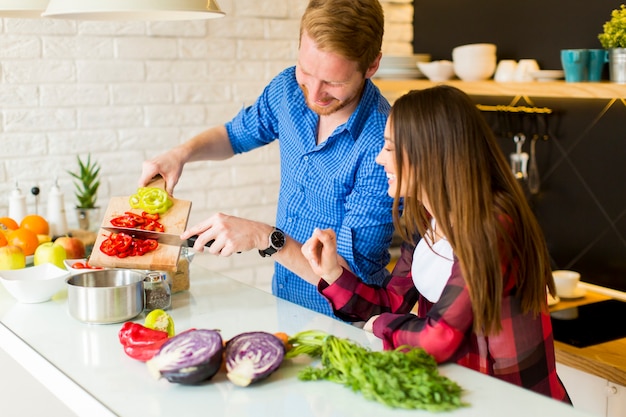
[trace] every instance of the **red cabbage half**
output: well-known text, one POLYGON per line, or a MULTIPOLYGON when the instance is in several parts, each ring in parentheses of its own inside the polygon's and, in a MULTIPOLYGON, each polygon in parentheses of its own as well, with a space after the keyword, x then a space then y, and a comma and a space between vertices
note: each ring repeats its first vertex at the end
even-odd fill
POLYGON ((169 339, 152 359, 146 362, 149 369, 156 378, 165 377, 168 381, 187 385, 196 384, 211 378, 219 371, 222 362, 223 350, 222 338, 219 332, 215 330, 199 329, 192 329, 179 334, 169 339))
POLYGON ((285 348, 283 342, 277 337, 270 333, 257 331, 239 334, 228 341, 226 345, 225 358, 228 379, 236 385, 243 386, 247 386, 254 382, 258 381, 267 377, 277 369, 282 363, 285 353, 285 348))

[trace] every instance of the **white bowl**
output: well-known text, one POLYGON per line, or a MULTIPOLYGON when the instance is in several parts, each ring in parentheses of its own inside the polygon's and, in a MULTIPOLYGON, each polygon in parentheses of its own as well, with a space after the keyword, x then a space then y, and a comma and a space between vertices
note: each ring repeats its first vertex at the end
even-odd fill
POLYGON ((463 81, 480 81, 488 79, 494 74, 497 64, 495 56, 486 58, 473 60, 453 60, 455 74, 463 81))
POLYGON ((48 301, 58 292, 65 288, 65 281, 70 276, 69 272, 50 263, 47 263, 36 266, 13 270, 4 270, 0 271, 0 280, 9 293, 20 302, 25 303, 38 303, 48 301))
POLYGON ((474 56, 474 57, 486 55, 495 55, 497 48, 495 44, 489 43, 477 43, 473 44, 469 44, 458 46, 453 48, 452 52, 453 58, 456 54, 458 57, 467 56, 474 56))
POLYGON ((452 62, 447 60, 437 60, 439 61, 423 62, 418 62, 417 66, 420 70, 429 80, 437 82, 440 81, 445 81, 451 79, 454 75, 454 66, 452 62))

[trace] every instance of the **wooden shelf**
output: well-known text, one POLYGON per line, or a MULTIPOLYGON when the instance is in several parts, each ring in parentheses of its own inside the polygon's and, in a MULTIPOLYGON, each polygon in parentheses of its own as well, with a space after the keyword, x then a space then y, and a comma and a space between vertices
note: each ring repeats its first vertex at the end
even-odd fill
POLYGON ((598 99, 626 99, 626 84, 619 84, 608 82, 569 83, 562 80, 558 81, 534 82, 510 82, 506 83, 496 82, 492 80, 472 82, 457 80, 452 80, 444 82, 433 82, 421 79, 379 79, 373 80, 387 99, 391 102, 410 90, 427 88, 439 84, 453 85, 471 95, 544 97, 552 97, 598 99))

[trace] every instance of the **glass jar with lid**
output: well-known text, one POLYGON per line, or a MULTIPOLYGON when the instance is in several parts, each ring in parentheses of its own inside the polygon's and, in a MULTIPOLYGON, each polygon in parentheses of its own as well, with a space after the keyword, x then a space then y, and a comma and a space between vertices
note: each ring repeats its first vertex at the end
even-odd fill
POLYGON ((171 290, 170 285, 167 280, 167 275, 163 272, 149 272, 144 279, 144 283, 145 305, 144 309, 148 312, 157 309, 165 310, 171 307, 171 290))

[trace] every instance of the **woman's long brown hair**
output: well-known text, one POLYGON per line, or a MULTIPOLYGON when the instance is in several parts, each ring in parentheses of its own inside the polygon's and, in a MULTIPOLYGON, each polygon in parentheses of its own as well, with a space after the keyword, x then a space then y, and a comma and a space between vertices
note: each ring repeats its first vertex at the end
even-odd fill
POLYGON ((542 231, 490 128, 476 106, 465 93, 453 87, 443 85, 423 90, 409 92, 394 103, 390 117, 397 167, 397 194, 403 187, 402 178, 408 182, 405 186, 409 193, 401 204, 399 193, 395 197, 394 222, 402 237, 408 241, 416 232, 423 236, 432 232, 429 219, 431 214, 437 221, 437 228, 446 236, 458 260, 470 293, 474 316, 474 329, 487 334, 501 330, 501 306, 504 279, 503 274, 513 273, 516 280, 515 292, 521 297, 521 311, 537 313, 546 309, 546 287, 555 294, 548 252, 542 231), (420 195, 428 199, 432 213, 428 213, 420 201, 420 195), (399 204, 403 205, 402 222, 400 218, 399 204))

